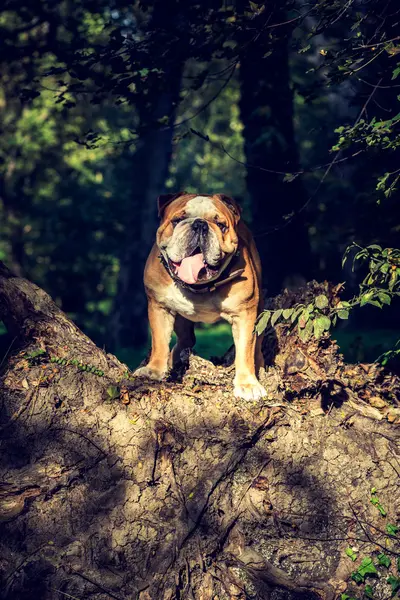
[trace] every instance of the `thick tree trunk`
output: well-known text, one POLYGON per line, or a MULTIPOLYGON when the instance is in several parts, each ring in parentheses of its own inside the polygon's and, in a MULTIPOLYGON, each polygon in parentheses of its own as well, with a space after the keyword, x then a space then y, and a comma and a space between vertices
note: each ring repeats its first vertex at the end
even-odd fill
POLYGON ((132 198, 131 209, 126 229, 126 236, 120 263, 120 271, 117 294, 109 331, 109 341, 111 348, 139 346, 146 343, 148 336, 147 305, 143 289, 143 273, 146 260, 154 240, 158 222, 157 209, 157 196, 164 192, 172 151, 173 128, 175 113, 179 97, 183 64, 184 46, 178 33, 174 33, 179 16, 179 4, 174 0, 156 0, 150 25, 153 35, 159 31, 159 47, 163 53, 162 36, 169 35, 176 43, 169 51, 172 55, 169 60, 162 78, 145 88, 146 93, 137 107, 139 127, 143 134, 138 141, 132 164, 132 198))
MULTIPOLYGON (((3 359, 0 381, 2 444, 0 458, 0 597, 4 600, 53 600, 57 598, 145 600, 182 599, 332 599, 345 588, 350 572, 359 566, 345 555, 346 546, 358 546, 360 558, 381 545, 393 559, 400 550, 394 539, 385 547, 384 519, 369 501, 371 487, 376 487, 391 524, 396 522, 399 501, 397 444, 400 428, 385 418, 399 422, 397 409, 385 400, 398 394, 399 382, 372 366, 345 367, 338 356, 336 346, 327 339, 305 346, 294 336, 278 332, 278 345, 269 340, 268 350, 275 355, 275 365, 262 377, 270 398, 257 405, 243 403, 232 398, 231 367, 216 366, 193 355, 183 379, 161 384, 130 380, 125 366, 99 349, 64 316, 43 291, 0 266, 0 317, 16 340, 13 354, 3 359), (380 411, 367 400, 380 396, 380 411)), ((304 291, 304 299, 317 292, 333 293, 330 288, 313 285, 304 291)), ((286 294, 279 301, 286 307, 298 299, 286 294)))
MULTIPOLYGON (((147 304, 143 286, 143 275, 145 263, 155 238, 155 234, 158 222, 157 209, 157 197, 163 192, 172 149, 172 131, 158 132, 154 131, 147 134, 140 143, 134 158, 132 169, 134 176, 132 194, 132 210, 126 230, 125 246, 121 257, 118 287, 113 314, 111 321, 109 342, 112 348, 139 346, 146 343, 148 335, 147 304)), ((171 108, 171 99, 165 98, 164 106, 171 108)), ((161 109, 160 114, 168 114, 161 109)))
MULTIPOLYGON (((290 84, 288 49, 288 40, 280 30, 281 37, 273 42, 273 52, 269 54, 271 43, 269 38, 270 32, 259 25, 261 32, 252 42, 244 45, 240 63, 241 89, 241 118, 244 125, 245 152, 248 165, 247 176, 247 185, 252 204, 253 228, 264 268, 264 284, 270 295, 279 294, 286 279, 293 278, 308 280, 312 275, 310 246, 304 213, 297 214, 288 225, 284 217, 292 217, 306 202, 305 190, 299 177, 290 182, 284 182, 284 174, 298 171, 298 157, 293 122, 293 95, 290 84), (262 169, 279 172, 283 174, 268 172, 262 169)), ((284 7, 271 18, 277 22, 286 20, 284 7)))

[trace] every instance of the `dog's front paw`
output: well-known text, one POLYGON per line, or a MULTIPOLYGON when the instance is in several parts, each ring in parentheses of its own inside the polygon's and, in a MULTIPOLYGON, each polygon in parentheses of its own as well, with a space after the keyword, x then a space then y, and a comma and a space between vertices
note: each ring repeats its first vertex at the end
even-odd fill
POLYGON ((256 401, 268 395, 263 386, 256 380, 253 382, 235 383, 234 388, 234 396, 241 399, 248 401, 256 401))
POLYGON ((146 365, 135 370, 133 374, 134 377, 141 377, 149 379, 156 381, 161 381, 166 378, 168 372, 156 369, 146 365))

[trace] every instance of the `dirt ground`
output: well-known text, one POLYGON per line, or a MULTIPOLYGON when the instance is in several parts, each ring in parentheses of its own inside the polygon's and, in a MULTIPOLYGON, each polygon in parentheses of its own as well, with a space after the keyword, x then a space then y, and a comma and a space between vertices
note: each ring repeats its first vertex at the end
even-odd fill
POLYGON ((361 598, 365 585, 350 580, 364 558, 372 557, 379 573, 367 579, 376 600, 391 598, 388 576, 399 577, 395 563, 400 554, 399 536, 386 530, 388 525, 400 525, 399 457, 398 448, 400 419, 398 378, 374 365, 345 365, 329 337, 305 346, 289 332, 278 330, 266 337, 267 370, 261 376, 269 397, 254 405, 234 399, 232 392, 233 371, 229 355, 217 365, 193 355, 187 358, 187 364, 166 383, 152 383, 132 378, 124 365, 99 349, 70 323, 41 290, 16 278, 0 281, 0 317, 10 313, 11 299, 23 299, 6 322, 10 331, 19 331, 19 347, 8 355, 1 370, 0 543, 1 598, 8 600, 96 599, 139 600, 307 599, 361 598), (392 561, 389 567, 377 564, 382 553, 392 561), (354 561, 345 553, 352 549, 354 561))

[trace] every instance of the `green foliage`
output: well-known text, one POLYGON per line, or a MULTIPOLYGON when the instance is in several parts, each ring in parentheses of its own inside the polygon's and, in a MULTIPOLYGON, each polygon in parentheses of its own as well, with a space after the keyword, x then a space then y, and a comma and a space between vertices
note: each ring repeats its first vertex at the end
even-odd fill
MULTIPOLYGON (((386 305, 390 305, 393 298, 400 295, 400 250, 389 248, 383 249, 376 244, 363 248, 356 244, 352 244, 346 250, 343 257, 342 265, 344 266, 353 252, 352 269, 359 265, 368 264, 368 271, 359 287, 359 294, 348 301, 341 300, 332 304, 326 295, 320 294, 307 305, 299 303, 290 308, 273 310, 265 310, 258 318, 255 328, 256 333, 260 335, 269 327, 273 327, 279 324, 291 329, 297 328, 297 332, 301 341, 305 343, 313 338, 319 340, 330 331, 331 327, 336 325, 338 319, 348 319, 351 310, 368 304, 381 308, 386 305)), ((400 354, 400 348, 385 352, 380 358, 381 364, 386 364, 390 360, 400 354)))
MULTIPOLYGON (((386 571, 392 567, 392 559, 384 552, 376 553, 372 556, 368 556, 363 558, 357 570, 353 571, 351 575, 351 580, 359 586, 365 584, 362 590, 362 597, 371 599, 372 600, 376 597, 375 592, 371 584, 366 581, 369 577, 379 579, 386 575, 386 571), (376 562, 373 561, 376 557, 376 562)), ((391 572, 389 572, 389 577, 385 580, 392 586, 392 598, 400 588, 400 579, 391 572)), ((371 497, 370 501, 379 509, 384 518, 387 513, 382 508, 377 497, 377 490, 374 486, 371 490, 371 497)), ((395 537, 400 528, 389 523, 386 523, 386 531, 391 537, 395 537)), ((348 547, 345 551, 346 554, 353 562, 357 560, 357 553, 354 548, 348 547)), ((400 555, 397 558, 397 569, 400 573, 400 555)), ((346 594, 342 594, 341 598, 350 599, 350 595, 346 594)))
POLYGON ((380 362, 383 366, 387 365, 390 361, 395 360, 400 357, 400 338, 396 343, 394 348, 385 352, 378 357, 378 362, 380 362))
POLYGON ((382 517, 386 517, 387 514, 386 511, 381 504, 377 496, 376 495, 376 491, 374 487, 371 491, 371 495, 370 502, 377 508, 380 513, 382 517))
POLYGON ((371 557, 365 557, 362 561, 358 569, 352 573, 351 578, 354 581, 358 584, 364 583, 365 579, 368 575, 373 575, 375 576, 379 574, 375 566, 371 557))
POLYGON ((106 391, 107 393, 107 398, 110 402, 111 401, 118 399, 120 396, 120 389, 116 386, 109 386, 106 391))
POLYGON ((373 594, 373 590, 371 586, 370 585, 366 585, 364 589, 364 595, 368 598, 373 600, 374 596, 373 594))
POLYGON ((26 354, 26 359, 27 357, 30 366, 36 365, 45 354, 46 356, 46 351, 41 348, 36 349, 38 350, 34 350, 26 354))
POLYGON ((396 536, 399 531, 400 528, 398 526, 388 523, 386 526, 386 531, 388 534, 389 535, 393 537, 396 536))
POLYGON ((346 555, 354 562, 357 558, 357 552, 350 547, 347 547, 345 551, 346 555))
POLYGON ((400 589, 400 578, 392 575, 390 575, 387 579, 387 583, 389 583, 391 587, 391 597, 393 598, 397 593, 400 589))
POLYGON ((383 553, 379 553, 377 557, 378 561, 379 564, 387 568, 389 568, 391 564, 391 561, 389 557, 383 553))
POLYGON ((101 377, 104 376, 104 372, 93 365, 87 364, 80 361, 76 359, 72 359, 56 357, 51 357, 50 362, 57 364, 60 366, 73 366, 77 367, 81 371, 91 373, 101 377))

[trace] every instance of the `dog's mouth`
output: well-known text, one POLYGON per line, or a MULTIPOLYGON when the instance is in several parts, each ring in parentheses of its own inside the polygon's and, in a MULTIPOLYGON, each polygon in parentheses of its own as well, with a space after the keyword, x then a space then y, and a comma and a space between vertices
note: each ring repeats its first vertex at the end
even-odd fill
POLYGON ((188 284, 195 284, 200 282, 204 282, 218 274, 219 266, 208 265, 201 250, 198 246, 191 255, 184 258, 179 262, 174 262, 168 259, 171 270, 179 279, 188 284))

